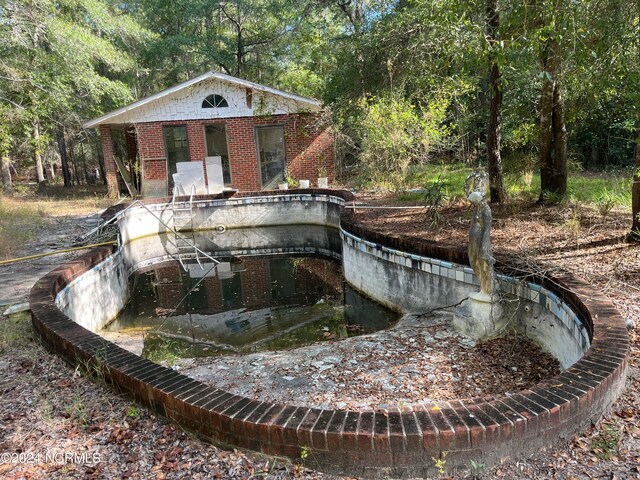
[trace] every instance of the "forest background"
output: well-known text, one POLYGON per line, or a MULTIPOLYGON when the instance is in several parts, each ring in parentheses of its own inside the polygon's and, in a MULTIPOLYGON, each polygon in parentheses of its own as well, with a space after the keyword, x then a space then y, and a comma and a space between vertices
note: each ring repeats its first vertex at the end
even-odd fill
POLYGON ((631 179, 634 175, 634 229, 638 229, 640 146, 640 3, 636 0, 530 0, 511 2, 500 0, 145 0, 118 2, 111 0, 0 0, 0 175, 5 195, 13 193, 12 173, 31 171, 44 195, 46 182, 63 181, 66 187, 105 179, 97 132, 83 129, 82 122, 213 69, 302 95, 322 99, 334 128, 341 170, 359 186, 383 185, 398 191, 420 180, 421 167, 438 162, 456 162, 489 168, 492 202, 504 201, 513 182, 537 187, 540 203, 560 201, 567 196, 567 179, 582 169, 616 172, 623 181, 620 191, 601 191, 606 198, 622 193, 625 202, 631 201, 631 179))

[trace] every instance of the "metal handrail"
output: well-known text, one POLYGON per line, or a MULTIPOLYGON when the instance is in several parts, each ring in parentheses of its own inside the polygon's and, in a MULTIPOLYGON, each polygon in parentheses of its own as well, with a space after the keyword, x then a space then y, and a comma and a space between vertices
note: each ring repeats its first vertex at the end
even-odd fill
MULTIPOLYGON (((181 237, 189 243, 194 249, 196 253, 196 258, 200 254, 212 261, 216 266, 221 262, 209 254, 201 249, 192 241, 175 230, 175 224, 173 227, 169 225, 160 217, 153 212, 149 207, 139 200, 134 200, 132 203, 122 210, 118 212, 106 221, 81 237, 83 240, 91 236, 106 226, 113 223, 123 216, 129 210, 140 205, 157 220, 168 230, 181 237)), ((172 203, 172 210, 175 206, 175 188, 172 203)), ((122 244, 119 233, 118 235, 118 245, 122 244)), ((190 214, 192 215, 192 201, 190 214)), ((201 261, 197 262, 202 266, 201 261)))

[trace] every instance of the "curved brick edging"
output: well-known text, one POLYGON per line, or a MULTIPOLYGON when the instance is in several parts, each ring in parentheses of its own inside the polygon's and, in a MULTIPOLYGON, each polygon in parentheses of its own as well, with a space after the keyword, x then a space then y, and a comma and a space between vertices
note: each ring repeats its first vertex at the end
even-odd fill
MULTIPOLYGON (((256 401, 219 390, 130 353, 78 325, 61 312, 54 302, 55 295, 75 278, 89 270, 112 254, 111 248, 103 247, 59 267, 38 281, 31 291, 30 300, 34 328, 44 342, 73 364, 94 364, 104 378, 139 401, 208 439, 269 454, 300 458, 302 447, 308 447, 307 465, 321 470, 368 476, 428 476, 437 474, 433 459, 446 452, 446 468, 452 470, 468 467, 470 459, 490 465, 510 456, 527 454, 586 427, 609 407, 624 386, 629 340, 624 322, 615 309, 603 296, 592 293, 588 285, 572 277, 541 280, 580 312, 592 336, 592 345, 582 359, 562 373, 531 388, 514 395, 411 405, 396 409, 360 412, 324 410, 256 401), (556 282, 567 287, 559 292, 556 282)), ((390 238, 353 222, 353 217, 345 213, 342 219, 344 229, 369 240, 413 253, 464 263, 464 251, 414 239, 390 238)))

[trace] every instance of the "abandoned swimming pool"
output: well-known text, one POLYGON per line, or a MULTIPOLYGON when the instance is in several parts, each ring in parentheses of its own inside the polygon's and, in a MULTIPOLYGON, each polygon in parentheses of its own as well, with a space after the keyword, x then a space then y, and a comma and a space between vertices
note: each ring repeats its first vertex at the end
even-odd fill
MULTIPOLYGON (((30 297, 34 326, 42 339, 71 362, 96 362, 104 377, 145 404, 200 434, 204 438, 266 453, 299 458, 301 448, 312 453, 316 469, 364 476, 428 476, 438 473, 434 460, 446 455, 449 470, 464 469, 472 460, 490 465, 512 455, 524 455, 589 425, 609 407, 624 385, 627 363, 628 338, 625 325, 613 307, 574 277, 518 279, 504 273, 498 278, 502 292, 519 298, 514 314, 514 327, 542 345, 562 364, 563 372, 525 391, 495 397, 438 402, 427 401, 370 410, 320 409, 268 402, 232 394, 205 384, 119 348, 94 334, 121 311, 129 296, 128 275, 159 261, 173 259, 180 249, 168 242, 162 243, 163 226, 172 220, 167 200, 157 200, 123 212, 118 222, 122 245, 115 251, 104 247, 56 270, 36 283, 30 297), (136 241, 165 248, 162 256, 144 254, 154 249, 132 248, 136 241)), ((197 231, 225 227, 216 242, 224 242, 242 229, 301 224, 302 237, 290 239, 301 252, 311 246, 315 253, 332 250, 310 238, 329 240, 315 228, 326 227, 340 229, 344 274, 349 285, 397 312, 420 312, 460 302, 477 284, 462 249, 383 235, 359 223, 343 206, 352 199, 348 193, 333 191, 291 191, 283 195, 266 192, 239 195, 229 198, 199 197, 193 211, 193 226, 197 231)), ((264 253, 279 253, 273 238, 262 236, 252 245, 240 242, 234 256, 261 248, 264 253)))
MULTIPOLYGON (((166 261, 133 273, 129 280, 131 295, 123 311, 99 333, 110 339, 109 333, 117 332, 119 340, 126 336, 130 348, 133 340, 138 339, 140 355, 153 360, 169 357, 187 358, 247 353, 267 350, 271 351, 286 350, 321 341, 333 341, 384 329, 397 320, 398 314, 372 301, 346 284, 341 272, 341 264, 336 258, 282 254, 232 257, 218 256, 219 264, 186 263, 186 271, 178 261, 166 261)), ((287 227, 295 235, 295 227, 287 227)), ((257 232, 244 232, 249 236, 257 232)))

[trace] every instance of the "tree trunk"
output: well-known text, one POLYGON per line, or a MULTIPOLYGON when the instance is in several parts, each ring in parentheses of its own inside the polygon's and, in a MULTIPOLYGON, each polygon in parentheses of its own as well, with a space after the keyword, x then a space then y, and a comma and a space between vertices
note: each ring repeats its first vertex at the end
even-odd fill
POLYGON ((82 142, 80 142, 80 159, 82 162, 82 172, 84 176, 84 183, 85 185, 89 185, 89 171, 87 168, 87 157, 85 157, 84 153, 84 149, 82 146, 82 142))
POLYGON ((237 77, 242 78, 244 71, 244 59, 245 55, 244 50, 244 42, 242 33, 242 29, 238 25, 237 35, 236 58, 237 64, 236 73, 237 77))
POLYGON ((83 168, 84 177, 85 179, 85 184, 89 185, 91 183, 90 180, 90 175, 87 166, 86 157, 84 149, 84 143, 80 141, 80 150, 83 168))
POLYGON ((489 80, 491 91, 490 112, 486 146, 487 148, 489 181, 490 187, 490 202, 495 203, 502 203, 506 198, 506 191, 504 186, 503 171, 500 151, 503 95, 502 89, 501 74, 495 50, 499 26, 498 0, 487 0, 486 9, 486 27, 487 39, 490 44, 489 59, 490 71, 489 80))
POLYGON ((98 138, 97 143, 96 149, 98 160, 98 164, 100 175, 100 181, 101 179, 103 185, 107 185, 106 173, 105 168, 103 152, 101 146, 100 141, 98 138))
POLYGON ((244 70, 244 66, 245 48, 243 34, 243 30, 242 26, 243 24, 242 13, 240 9, 240 4, 239 1, 236 5, 236 21, 237 33, 236 42, 237 77, 243 78, 244 70))
POLYGON ((72 139, 69 139, 69 146, 68 150, 70 163, 73 169, 73 177, 77 186, 82 184, 78 169, 77 163, 74 152, 72 139))
POLYGON ((544 203, 552 201, 558 201, 564 198, 566 194, 568 173, 567 168, 567 137, 564 114, 564 105, 560 87, 558 47, 554 41, 549 40, 545 47, 542 60, 543 72, 543 82, 541 100, 540 135, 540 166, 541 188, 539 203, 544 203))
POLYGON ((14 191, 11 174, 11 162, 9 157, 4 155, 0 155, 0 181, 3 190, 3 194, 7 196, 13 196, 14 191))
POLYGON ((633 179, 632 194, 632 217, 633 215, 631 231, 629 235, 629 238, 640 242, 640 129, 639 127, 637 142, 635 152, 635 170, 633 179))
POLYGON ((61 159, 61 164, 63 176, 64 184, 65 187, 72 187, 71 179, 71 175, 69 170, 68 161, 67 151, 64 133, 64 126, 60 125, 56 133, 58 146, 61 159))
POLYGON ((35 161, 36 176, 38 184, 38 194, 42 196, 46 196, 46 182, 45 180, 43 162, 40 141, 40 131, 39 124, 36 122, 33 126, 34 153, 35 161))

